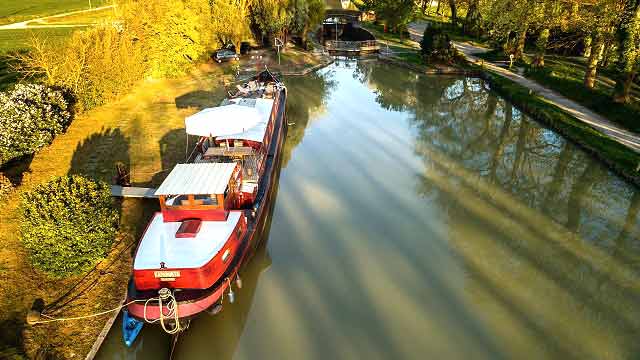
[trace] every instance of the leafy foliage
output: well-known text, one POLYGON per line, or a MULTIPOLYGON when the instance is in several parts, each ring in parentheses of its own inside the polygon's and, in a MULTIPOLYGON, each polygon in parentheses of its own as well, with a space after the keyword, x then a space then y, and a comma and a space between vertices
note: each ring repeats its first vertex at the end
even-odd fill
POLYGON ((118 224, 118 214, 113 205, 109 186, 102 182, 96 182, 80 176, 56 177, 48 183, 40 185, 30 192, 24 194, 22 200, 21 240, 29 252, 31 261, 34 266, 56 277, 63 277, 85 271, 107 255, 115 238, 118 224))
POLYGON ((6 195, 13 190, 13 185, 11 181, 4 175, 0 173, 0 199, 1 199, 6 195))
POLYGON ((361 10, 366 11, 375 11, 377 17, 386 22, 393 32, 405 31, 407 25, 412 18, 416 9, 416 2, 413 0, 360 0, 355 2, 356 6, 361 10))
POLYGON ((73 117, 74 98, 67 92, 60 89, 33 84, 18 84, 12 91, 0 93, 0 165, 14 159, 26 155, 32 154, 50 143, 55 136, 63 132, 71 122, 73 117))
POLYGON ((425 29, 421 43, 421 51, 424 57, 430 60, 447 62, 453 60, 455 53, 452 45, 447 33, 442 30, 442 28, 434 26, 430 26, 425 29))

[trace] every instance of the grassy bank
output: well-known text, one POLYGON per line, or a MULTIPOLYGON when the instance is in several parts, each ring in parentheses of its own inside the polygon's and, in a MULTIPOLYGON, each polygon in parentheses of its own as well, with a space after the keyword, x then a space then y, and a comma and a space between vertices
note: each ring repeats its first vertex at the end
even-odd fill
POLYGON ((92 7, 96 7, 108 5, 112 2, 108 0, 91 0, 91 3, 87 0, 26 0, 22 1, 10 0, 0 0, 0 25, 24 21, 31 19, 73 11, 89 9, 89 3, 92 7))

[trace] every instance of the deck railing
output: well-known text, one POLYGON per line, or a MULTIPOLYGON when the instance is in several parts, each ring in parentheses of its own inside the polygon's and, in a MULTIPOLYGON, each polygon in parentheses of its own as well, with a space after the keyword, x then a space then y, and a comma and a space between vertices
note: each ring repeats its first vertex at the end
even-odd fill
POLYGON ((377 40, 357 41, 342 41, 330 40, 325 42, 326 49, 330 51, 370 51, 379 50, 379 46, 377 40))

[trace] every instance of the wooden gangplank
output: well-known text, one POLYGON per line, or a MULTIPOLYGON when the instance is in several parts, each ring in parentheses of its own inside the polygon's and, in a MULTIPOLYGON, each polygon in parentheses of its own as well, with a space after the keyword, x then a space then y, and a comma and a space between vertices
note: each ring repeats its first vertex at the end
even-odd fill
POLYGON ((155 199, 158 197, 154 195, 156 190, 155 188, 130 187, 125 187, 117 185, 112 185, 111 190, 112 196, 116 197, 129 198, 138 198, 155 199))

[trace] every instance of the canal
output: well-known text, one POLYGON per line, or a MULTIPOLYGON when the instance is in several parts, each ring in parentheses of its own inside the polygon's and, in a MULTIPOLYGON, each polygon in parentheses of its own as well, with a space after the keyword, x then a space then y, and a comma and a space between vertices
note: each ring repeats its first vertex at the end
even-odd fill
MULTIPOLYGON (((509 358, 556 359, 628 359, 640 354, 640 221, 640 193, 580 149, 526 116, 493 92, 481 79, 441 76, 423 76, 375 61, 341 60, 319 72, 305 77, 285 79, 289 89, 288 117, 289 129, 271 228, 260 251, 243 273, 244 284, 233 305, 226 302, 220 315, 197 317, 176 344, 174 359, 505 359, 509 358)), ((171 341, 156 328, 147 327, 131 349, 124 348, 118 321, 97 357, 101 359, 167 359, 171 341)))

